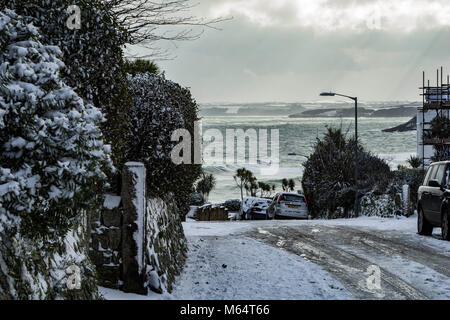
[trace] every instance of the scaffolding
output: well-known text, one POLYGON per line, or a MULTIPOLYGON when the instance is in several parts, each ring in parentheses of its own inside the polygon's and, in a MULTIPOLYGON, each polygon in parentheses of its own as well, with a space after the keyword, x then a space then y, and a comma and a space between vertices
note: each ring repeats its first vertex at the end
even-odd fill
POLYGON ((426 133, 431 131, 430 125, 433 119, 438 116, 445 116, 450 118, 450 77, 448 74, 446 83, 444 83, 443 74, 443 66, 439 69, 437 69, 436 86, 430 86, 430 80, 425 81, 425 72, 423 72, 423 86, 419 88, 422 90, 423 104, 421 108, 418 108, 417 125, 417 140, 418 157, 422 159, 422 163, 424 168, 428 166, 432 162, 432 158, 435 154, 436 150, 440 150, 441 156, 450 160, 450 137, 443 139, 429 138, 426 133))

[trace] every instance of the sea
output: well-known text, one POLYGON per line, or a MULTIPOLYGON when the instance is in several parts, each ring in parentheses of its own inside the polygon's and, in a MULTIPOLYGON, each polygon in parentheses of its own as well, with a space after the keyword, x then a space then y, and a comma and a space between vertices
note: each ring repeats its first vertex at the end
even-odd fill
MULTIPOLYGON (((233 178, 237 169, 244 167, 254 172, 258 180, 275 185, 277 191, 281 191, 281 182, 283 178, 292 179, 296 182, 296 189, 301 191, 301 180, 303 172, 302 164, 306 161, 306 157, 311 154, 315 141, 323 136, 328 127, 342 127, 343 131, 347 133, 349 137, 354 135, 354 118, 331 117, 303 118, 290 118, 288 114, 281 112, 277 115, 273 111, 263 115, 207 115, 202 117, 202 128, 203 134, 211 129, 222 132, 224 149, 226 144, 226 131, 230 129, 239 129, 246 130, 253 129, 258 133, 266 129, 269 133, 268 141, 272 130, 279 130, 279 157, 278 170, 264 175, 260 168, 266 168, 270 163, 270 158, 260 158, 257 163, 248 164, 248 158, 243 162, 235 161, 231 163, 220 162, 203 164, 205 172, 213 174, 216 178, 216 186, 209 196, 208 201, 215 203, 221 203, 229 199, 240 199, 240 191, 233 178)), ((358 118, 358 132, 359 140, 365 149, 386 160, 393 170, 399 165, 406 165, 408 158, 412 155, 416 155, 417 147, 416 131, 387 133, 381 130, 400 125, 407 122, 411 117, 375 118, 363 118, 358 118)), ((248 143, 245 148, 248 152, 248 143)), ((314 107, 320 107, 319 103, 314 107)))

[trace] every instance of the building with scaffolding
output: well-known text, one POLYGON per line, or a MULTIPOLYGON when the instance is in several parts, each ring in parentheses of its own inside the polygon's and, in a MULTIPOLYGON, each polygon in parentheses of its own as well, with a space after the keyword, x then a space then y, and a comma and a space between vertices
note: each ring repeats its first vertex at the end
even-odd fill
MULTIPOLYGON (((433 136, 432 131, 432 122, 438 117, 445 117, 450 119, 450 78, 448 75, 445 84, 443 77, 443 69, 441 66, 441 70, 437 69, 436 83, 435 87, 430 85, 430 80, 425 81, 425 72, 423 72, 423 86, 420 88, 422 91, 423 104, 421 108, 418 108, 417 125, 417 156, 422 159, 423 167, 426 167, 437 158, 440 160, 450 160, 450 136, 440 137, 433 136)), ((450 128, 445 129, 450 130, 450 128)))

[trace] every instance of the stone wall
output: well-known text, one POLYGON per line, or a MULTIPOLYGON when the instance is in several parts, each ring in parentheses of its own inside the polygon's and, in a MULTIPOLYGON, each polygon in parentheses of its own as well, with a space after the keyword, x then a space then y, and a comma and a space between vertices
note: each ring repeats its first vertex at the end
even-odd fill
POLYGON ((100 285, 112 288, 119 288, 122 283, 121 278, 121 268, 122 258, 121 254, 122 236, 122 216, 121 197, 114 195, 106 195, 103 210, 91 217, 91 242, 89 251, 89 255, 92 261, 96 266, 100 285))
POLYGON ((48 299, 52 300, 59 299, 70 300, 74 299, 83 300, 98 299, 99 297, 96 280, 95 267, 87 257, 89 238, 88 214, 83 212, 81 222, 71 230, 61 241, 50 246, 39 241, 28 239, 17 231, 10 233, 4 229, 0 234, 0 300, 11 299, 25 300, 24 299, 38 300, 48 299), (75 284, 69 287, 68 283, 75 284))
POLYGON ((118 288, 126 292, 145 294, 150 290, 160 293, 171 292, 175 276, 181 272, 185 261, 187 248, 179 211, 172 196, 168 195, 165 199, 154 198, 150 199, 146 197, 145 170, 143 164, 130 162, 126 164, 123 172, 122 195, 106 195, 103 209, 99 215, 93 217, 92 222, 90 256, 97 268, 100 284, 106 287, 118 288))
POLYGON ((187 244, 175 199, 170 195, 164 200, 157 198, 148 199, 147 206, 146 233, 147 234, 146 243, 146 284, 148 288, 155 292, 161 293, 166 291, 172 292, 172 286, 176 275, 179 275, 183 268, 186 258, 187 244))

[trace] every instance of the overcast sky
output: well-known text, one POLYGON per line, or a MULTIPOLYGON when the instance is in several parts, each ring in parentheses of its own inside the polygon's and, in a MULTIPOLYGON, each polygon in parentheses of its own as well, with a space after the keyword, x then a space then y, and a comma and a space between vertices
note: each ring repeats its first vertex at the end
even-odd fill
POLYGON ((436 69, 442 65, 450 73, 450 2, 445 0, 197 0, 201 2, 193 12, 196 16, 211 17, 233 17, 233 20, 218 24, 222 31, 207 30, 199 40, 168 45, 176 60, 158 62, 168 78, 190 88, 198 102, 257 102, 278 101, 291 102, 317 100, 319 92, 332 90, 347 94, 356 95, 362 100, 421 100, 418 88, 422 83, 422 70, 435 84, 436 78, 436 69))

